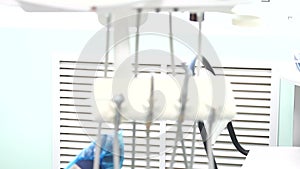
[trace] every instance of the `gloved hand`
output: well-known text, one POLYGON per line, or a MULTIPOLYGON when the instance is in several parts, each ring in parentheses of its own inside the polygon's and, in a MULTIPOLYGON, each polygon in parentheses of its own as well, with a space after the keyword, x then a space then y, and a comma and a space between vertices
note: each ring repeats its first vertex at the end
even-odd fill
MULTIPOLYGON (((101 138, 102 138, 101 144, 100 163, 100 169, 113 169, 113 143, 114 137, 111 135, 103 134, 101 138)), ((80 168, 81 169, 93 169, 93 165, 95 148, 96 143, 92 142, 89 146, 90 147, 85 148, 80 154, 76 156, 75 160, 69 163, 69 165, 64 169, 72 169, 72 167, 76 166, 80 168)), ((122 134, 123 133, 119 132, 119 136, 120 154, 120 167, 121 169, 123 163, 124 157, 124 145, 123 141, 122 134)))

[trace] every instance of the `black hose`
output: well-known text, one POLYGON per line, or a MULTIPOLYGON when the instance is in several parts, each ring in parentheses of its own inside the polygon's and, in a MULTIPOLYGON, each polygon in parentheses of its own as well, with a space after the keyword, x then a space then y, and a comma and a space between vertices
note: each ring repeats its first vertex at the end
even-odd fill
POLYGON ((240 144, 237 139, 232 123, 233 122, 229 122, 227 125, 227 128, 231 139, 234 145, 239 152, 246 156, 248 155, 249 151, 250 150, 245 150, 240 144))
MULTIPOLYGON (((207 145, 207 132, 205 128, 204 123, 202 121, 198 121, 198 126, 202 139, 206 153, 208 154, 207 145)), ((218 169, 215 159, 214 154, 213 157, 215 169, 218 169)))

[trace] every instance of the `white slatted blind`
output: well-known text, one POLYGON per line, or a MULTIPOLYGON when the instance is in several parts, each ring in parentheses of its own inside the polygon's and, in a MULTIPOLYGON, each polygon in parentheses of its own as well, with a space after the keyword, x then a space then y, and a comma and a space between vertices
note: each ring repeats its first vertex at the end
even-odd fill
MULTIPOLYGON (((98 66, 97 70, 92 68, 95 64, 100 65, 104 63, 90 62, 60 59, 59 63, 59 67, 54 69, 59 69, 59 88, 57 88, 59 95, 57 99, 59 103, 59 129, 59 164, 59 168, 63 168, 84 148, 90 144, 91 138, 87 135, 87 131, 92 136, 96 136, 97 130, 97 124, 93 119, 91 110, 91 106, 88 101, 91 93, 92 83, 86 83, 87 79, 93 80, 94 78, 103 76, 103 66, 98 66), (75 84, 73 79, 75 69, 80 76, 75 84), (86 76, 88 71, 98 71, 97 76, 86 76), (74 92, 79 92, 81 97, 74 97, 74 92), (79 100, 83 103, 74 105, 74 100, 79 100), (81 88, 79 90, 74 90, 75 85, 81 88), (81 127, 84 121, 84 129, 81 127)), ((219 67, 214 69, 218 73, 223 71, 225 76, 231 82, 237 108, 237 114, 233 120, 233 125, 239 141, 245 149, 249 149, 254 146, 269 146, 270 124, 270 118, 271 82, 272 72, 271 68, 253 67, 241 67, 238 65, 235 67, 219 67)), ((151 168, 160 168, 160 166, 168 167, 171 159, 172 147, 174 143, 176 128, 173 122, 155 122, 151 127, 151 168), (165 137, 159 139, 158 135, 166 130, 167 131, 165 137)), ((233 168, 239 168, 243 163, 245 157, 236 150, 231 141, 227 130, 224 130, 214 146, 214 154, 217 162, 220 169, 233 168)), ((136 136, 136 162, 135 168, 145 168, 146 164, 146 138, 146 128, 144 124, 138 123, 136 136)), ((128 122, 121 125, 123 132, 125 147, 125 152, 124 169, 131 168, 132 135, 132 124, 128 122)), ((207 159, 198 129, 197 129, 195 157, 194 168, 207 168, 207 159)), ((191 153, 192 140, 192 126, 193 122, 185 122, 183 127, 185 132, 185 145, 187 149, 187 154, 191 153)), ((181 149, 179 148, 177 152, 175 168, 185 168, 182 162, 181 149)), ((102 129, 107 133, 112 133, 111 128, 104 124, 102 129)), ((113 77, 113 68, 111 63, 109 68, 110 72, 108 76, 113 77)), ((182 75, 182 70, 178 68, 178 73, 182 75)), ((145 64, 141 64, 141 66, 152 66, 145 64)), ((159 67, 162 65, 155 65, 159 67)), ((190 157, 188 154, 188 161, 190 157)))

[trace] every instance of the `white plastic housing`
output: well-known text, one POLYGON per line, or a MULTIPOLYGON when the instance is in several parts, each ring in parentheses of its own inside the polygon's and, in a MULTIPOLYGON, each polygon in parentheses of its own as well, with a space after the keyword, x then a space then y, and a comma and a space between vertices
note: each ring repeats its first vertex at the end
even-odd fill
MULTIPOLYGON (((185 114, 185 120, 200 120, 204 121, 208 119, 212 107, 216 110, 216 120, 223 120, 230 121, 236 113, 235 109, 235 105, 233 100, 232 91, 228 82, 225 82, 225 91, 224 96, 222 93, 214 95, 215 96, 224 98, 218 98, 222 101, 216 101, 217 99, 213 98, 213 91, 212 83, 224 81, 223 77, 217 77, 213 76, 209 73, 208 73, 198 77, 191 77, 189 88, 185 114), (192 87, 193 81, 196 86, 192 87), (198 103, 193 101, 198 100, 198 103)), ((180 99, 181 88, 180 84, 171 78, 166 78, 166 76, 156 75, 158 76, 154 76, 154 110, 153 108, 154 116, 153 121, 162 120, 177 120, 180 113, 181 104, 180 99)), ((126 99, 122 106, 120 112, 124 120, 133 120, 146 121, 149 110, 150 86, 150 77, 138 77, 132 79, 130 84, 128 86, 128 93, 123 93, 126 99)), ((112 121, 115 114, 115 106, 112 100, 113 96, 113 79, 106 79, 102 78, 100 79, 96 79, 94 83, 94 97, 96 102, 96 106, 98 110, 97 120, 108 121, 112 121)))

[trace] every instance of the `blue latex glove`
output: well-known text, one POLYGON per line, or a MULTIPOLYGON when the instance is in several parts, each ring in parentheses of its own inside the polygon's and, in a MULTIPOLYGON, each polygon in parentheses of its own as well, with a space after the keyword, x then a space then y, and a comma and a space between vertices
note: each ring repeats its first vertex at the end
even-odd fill
MULTIPOLYGON (((114 136, 105 134, 101 136, 102 140, 101 143, 100 164, 100 169, 113 169, 113 144, 114 136)), ((72 166, 76 164, 78 166, 82 169, 93 169, 93 164, 95 148, 96 143, 92 142, 89 146, 90 147, 85 148, 80 154, 76 156, 75 160, 69 163, 69 165, 64 169, 71 169, 72 166)), ((124 157, 124 144, 121 131, 120 133, 119 131, 119 135, 120 155, 120 167, 121 169, 123 163, 124 157)))

